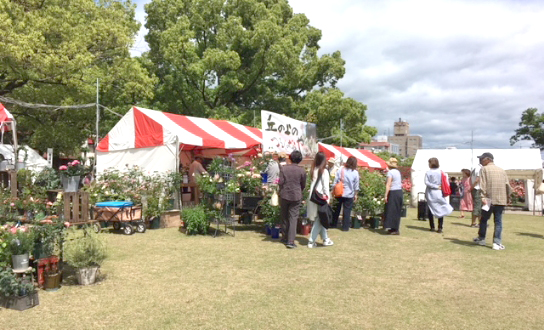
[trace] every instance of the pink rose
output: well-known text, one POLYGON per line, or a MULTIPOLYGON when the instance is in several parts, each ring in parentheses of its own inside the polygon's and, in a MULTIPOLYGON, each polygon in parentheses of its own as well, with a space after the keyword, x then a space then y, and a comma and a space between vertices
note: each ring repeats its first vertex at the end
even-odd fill
POLYGON ((79 160, 75 160, 72 162, 72 166, 76 166, 80 164, 80 161, 79 160))
POLYGON ((64 222, 64 226, 67 228, 69 228, 71 224, 69 223, 71 222, 64 222))
POLYGON ((63 165, 59 167, 60 172, 61 171, 64 171, 68 169, 69 168, 65 165, 63 165))
POLYGON ((17 232, 17 228, 16 227, 12 227, 10 230, 12 234, 16 234, 17 232))
POLYGON ((10 206, 13 207, 15 206, 15 203, 12 202, 11 204, 10 202, 10 206))

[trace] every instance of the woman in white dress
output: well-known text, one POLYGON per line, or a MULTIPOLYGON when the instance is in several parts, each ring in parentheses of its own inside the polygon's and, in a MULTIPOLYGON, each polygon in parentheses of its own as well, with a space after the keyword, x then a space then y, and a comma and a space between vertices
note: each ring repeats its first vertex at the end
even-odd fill
MULTIPOLYGON (((330 183, 330 176, 329 172, 326 168, 327 162, 323 152, 318 152, 315 157, 310 173, 312 181, 309 192, 309 197, 314 188, 320 193, 327 196, 327 201, 330 205, 331 196, 329 187, 330 183), (320 172, 322 177, 317 181, 320 172)), ((314 222, 313 224, 308 244, 308 248, 312 248, 316 247, 316 240, 319 234, 323 241, 323 246, 330 246, 334 244, 332 240, 328 236, 327 229, 321 225, 318 215, 318 205, 312 202, 308 198, 307 205, 307 215, 309 220, 314 222)))
POLYGON ((434 220, 434 216, 438 218, 438 233, 443 233, 443 217, 452 214, 453 208, 446 200, 443 196, 442 189, 442 172, 439 168, 439 162, 437 158, 430 158, 428 162, 430 170, 426 172, 425 178, 426 190, 425 194, 429 209, 429 214, 430 230, 435 231, 434 220))

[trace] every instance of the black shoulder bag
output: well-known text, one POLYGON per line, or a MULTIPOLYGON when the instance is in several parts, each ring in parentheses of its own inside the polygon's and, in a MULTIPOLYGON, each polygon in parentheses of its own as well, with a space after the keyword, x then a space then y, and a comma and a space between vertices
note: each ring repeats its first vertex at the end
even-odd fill
MULTIPOLYGON (((323 173, 318 170, 318 177, 315 184, 310 196, 310 201, 320 206, 327 204, 327 200, 324 194, 317 192, 316 187, 318 183, 322 178, 322 174, 323 173)), ((323 189, 323 182, 321 182, 323 189)))

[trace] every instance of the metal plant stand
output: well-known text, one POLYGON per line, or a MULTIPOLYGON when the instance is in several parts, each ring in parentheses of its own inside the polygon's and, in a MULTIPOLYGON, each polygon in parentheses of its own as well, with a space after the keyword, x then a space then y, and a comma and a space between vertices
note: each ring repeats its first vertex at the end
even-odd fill
MULTIPOLYGON (((214 203, 220 202, 222 206, 220 211, 214 220, 215 224, 215 231, 213 237, 217 236, 221 230, 221 225, 224 224, 224 232, 227 234, 232 234, 232 236, 235 236, 236 230, 236 222, 233 215, 233 211, 236 207, 236 202, 235 193, 226 192, 227 183, 233 180, 237 180, 229 173, 214 173, 219 175, 223 180, 223 182, 216 185, 220 194, 213 196, 214 203), (231 229, 229 232, 229 225, 231 229)), ((225 163, 224 166, 229 167, 234 166, 234 164, 225 163)))

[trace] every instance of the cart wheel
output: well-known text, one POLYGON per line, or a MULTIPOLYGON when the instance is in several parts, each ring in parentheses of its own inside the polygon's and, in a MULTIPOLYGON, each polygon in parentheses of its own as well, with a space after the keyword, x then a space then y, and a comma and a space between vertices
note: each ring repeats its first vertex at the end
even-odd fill
POLYGON ((100 233, 101 229, 101 227, 100 223, 96 222, 98 223, 93 223, 93 229, 95 232, 96 233, 100 233))
POLYGON ((114 230, 118 231, 119 230, 121 229, 121 226, 119 222, 113 222, 113 226, 114 230))
POLYGON ((132 225, 128 223, 126 224, 125 225, 123 230, 124 234, 129 235, 135 234, 134 233, 134 229, 132 225))
POLYGON ((143 222, 139 222, 138 224, 137 222, 136 231, 139 233, 145 233, 146 229, 147 229, 145 223, 143 222))

